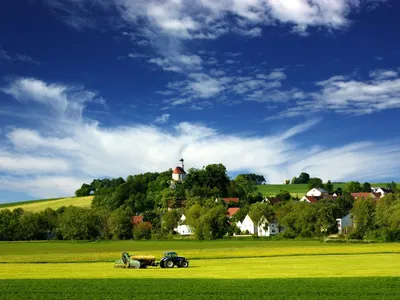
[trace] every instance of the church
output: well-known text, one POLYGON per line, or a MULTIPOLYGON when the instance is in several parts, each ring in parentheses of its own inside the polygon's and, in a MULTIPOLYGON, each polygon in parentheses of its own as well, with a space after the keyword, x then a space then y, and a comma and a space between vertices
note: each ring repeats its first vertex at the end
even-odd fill
POLYGON ((176 181, 181 182, 186 178, 186 173, 184 169, 184 161, 182 157, 179 161, 180 161, 180 165, 175 168, 172 173, 172 179, 176 181))

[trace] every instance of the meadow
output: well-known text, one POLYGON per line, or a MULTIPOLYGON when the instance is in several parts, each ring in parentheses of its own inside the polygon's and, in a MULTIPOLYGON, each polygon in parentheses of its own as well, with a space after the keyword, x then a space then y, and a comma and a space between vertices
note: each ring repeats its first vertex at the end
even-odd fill
POLYGON ((306 299, 323 297, 330 299, 347 299, 351 297, 370 299, 395 299, 400 291, 400 244, 330 244, 319 241, 285 241, 261 239, 198 241, 191 240, 171 241, 111 241, 89 242, 0 242, 0 299, 38 299, 44 297, 54 299, 113 299, 118 298, 155 299, 306 299), (163 252, 172 250, 189 259, 189 268, 164 269, 151 267, 147 269, 125 269, 113 268, 114 261, 120 258, 122 250, 134 254, 151 254, 160 259, 163 252))
POLYGON ((90 207, 94 196, 88 196, 86 197, 70 197, 66 198, 46 199, 39 200, 33 201, 26 201, 14 203, 2 204, 0 205, 0 209, 8 209, 12 211, 17 208, 21 208, 25 210, 25 211, 38 212, 45 210, 47 208, 51 208, 55 210, 63 206, 69 206, 71 205, 79 207, 90 207))

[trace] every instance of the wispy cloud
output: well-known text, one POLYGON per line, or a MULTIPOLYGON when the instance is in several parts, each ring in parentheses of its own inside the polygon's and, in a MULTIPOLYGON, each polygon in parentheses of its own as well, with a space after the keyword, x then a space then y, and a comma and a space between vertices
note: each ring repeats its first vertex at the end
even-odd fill
POLYGON ((352 76, 334 76, 326 80, 322 81, 316 83, 317 92, 309 93, 302 92, 303 96, 298 100, 293 101, 290 108, 281 112, 279 117, 290 117, 323 111, 331 111, 341 114, 359 115, 368 114, 388 109, 400 108, 400 77, 398 72, 394 70, 384 70, 380 69, 371 71, 368 78, 363 80, 357 79, 352 76))
POLYGON ((0 48, 0 64, 1 62, 1 61, 12 62, 20 62, 29 63, 37 65, 41 65, 41 63, 30 56, 25 54, 20 54, 18 53, 14 55, 9 54, 8 52, 3 49, 0 48))
POLYGON ((183 67, 174 63, 179 60, 179 55, 190 55, 184 45, 185 41, 205 39, 215 39, 229 33, 255 38, 262 36, 263 28, 287 24, 294 34, 306 35, 310 28, 322 28, 328 30, 337 30, 345 28, 351 24, 350 16, 365 8, 373 9, 385 1, 379 0, 295 0, 288 1, 274 0, 225 0, 221 1, 207 0, 195 0, 191 1, 177 0, 138 0, 134 1, 130 0, 46 0, 48 4, 67 25, 80 30, 86 27, 96 28, 99 22, 109 18, 118 23, 124 23, 124 31, 121 33, 138 46, 152 46, 161 57, 156 57, 148 61, 161 66, 165 71, 181 72, 183 67), (104 17, 97 18, 99 10, 104 17))
POLYGON ((159 124, 163 124, 167 123, 170 117, 170 114, 164 114, 155 118, 154 123, 159 124))
MULTIPOLYGON (((182 155, 187 163, 188 167, 200 167, 212 163, 222 163, 231 171, 247 171, 261 173, 272 183, 281 182, 302 171, 306 171, 325 180, 372 179, 386 178, 397 176, 400 165, 400 151, 394 142, 383 143, 367 142, 348 144, 338 144, 333 148, 324 148, 317 144, 305 145, 296 141, 300 135, 313 129, 322 119, 314 119, 269 135, 258 135, 226 134, 204 124, 182 122, 162 129, 154 125, 141 124, 110 127, 99 126, 99 123, 82 119, 78 122, 65 110, 59 110, 63 116, 71 121, 72 126, 65 126, 61 117, 53 118, 52 126, 40 127, 33 129, 10 127, 3 128, 5 138, 0 141, 0 189, 18 191, 22 189, 36 197, 52 197, 70 195, 85 181, 90 181, 94 178, 107 176, 116 177, 151 171, 162 171, 171 168, 182 155), (375 170, 383 170, 379 174, 375 170)), ((49 102, 53 102, 62 107, 70 107, 76 103, 76 99, 68 96, 67 85, 39 82, 36 88, 23 88, 18 85, 20 92, 9 93, 19 102, 23 95, 30 95, 30 103, 38 106, 43 105, 50 111, 55 110, 49 102)), ((168 121, 169 114, 158 117, 161 122, 168 121)))

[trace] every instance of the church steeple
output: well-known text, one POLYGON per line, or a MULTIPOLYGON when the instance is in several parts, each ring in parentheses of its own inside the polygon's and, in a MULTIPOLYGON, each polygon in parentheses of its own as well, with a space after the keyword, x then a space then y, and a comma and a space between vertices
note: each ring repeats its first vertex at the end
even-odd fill
POLYGON ((183 170, 184 168, 184 159, 182 158, 178 161, 180 161, 180 166, 183 170))

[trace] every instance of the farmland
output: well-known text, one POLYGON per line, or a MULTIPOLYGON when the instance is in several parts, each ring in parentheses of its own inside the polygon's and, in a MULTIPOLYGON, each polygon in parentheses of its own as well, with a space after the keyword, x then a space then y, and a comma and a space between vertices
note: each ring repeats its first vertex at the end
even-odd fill
POLYGON ((0 206, 0 210, 3 209, 8 209, 13 210, 17 208, 21 208, 27 211, 36 212, 42 211, 48 208, 57 209, 63 206, 69 206, 71 205, 81 207, 90 207, 93 197, 94 196, 88 196, 86 197, 72 197, 66 198, 48 199, 33 201, 27 201, 15 203, 4 204, 0 206))
POLYGON ((131 297, 135 294, 135 299, 174 299, 178 298, 205 299, 246 299, 252 298, 284 299, 288 297, 302 299, 317 298, 320 294, 329 299, 347 299, 352 295, 359 298, 380 298, 393 299, 400 290, 400 244, 329 244, 318 241, 278 241, 249 239, 244 240, 194 241, 141 241, 89 242, 14 242, 0 243, 0 294, 7 299, 19 299, 23 298, 38 299, 46 295, 59 298, 96 298, 109 299, 117 297, 131 297), (152 268, 135 270, 113 268, 113 261, 119 258, 122 251, 127 251, 131 254, 137 253, 155 255, 158 260, 162 253, 173 249, 190 260, 190 266, 186 269, 175 268, 171 269, 152 268))

